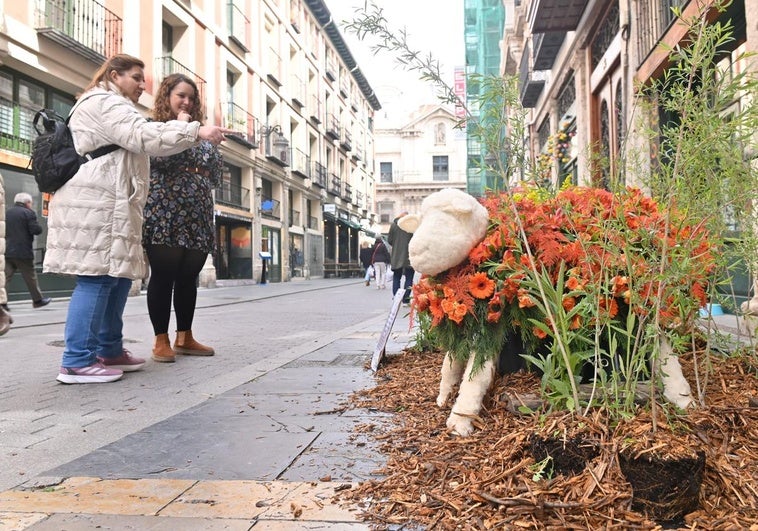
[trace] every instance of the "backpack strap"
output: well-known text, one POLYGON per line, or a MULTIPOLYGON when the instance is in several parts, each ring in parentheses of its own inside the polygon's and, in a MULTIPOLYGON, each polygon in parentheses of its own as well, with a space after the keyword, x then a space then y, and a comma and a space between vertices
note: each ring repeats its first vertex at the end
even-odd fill
MULTIPOLYGON (((87 162, 117 150, 121 148, 121 146, 114 144, 109 144, 95 149, 95 150, 80 155, 85 159, 83 162, 87 162)), ((95 96, 104 96, 108 93, 99 93, 97 94, 90 94, 87 96, 78 100, 69 113, 68 117, 64 120, 67 127, 74 112, 79 106, 83 102, 95 96)))

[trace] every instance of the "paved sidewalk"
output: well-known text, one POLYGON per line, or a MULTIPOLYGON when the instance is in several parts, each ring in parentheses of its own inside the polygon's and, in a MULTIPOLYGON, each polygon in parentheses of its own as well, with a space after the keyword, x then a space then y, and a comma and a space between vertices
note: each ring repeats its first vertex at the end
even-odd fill
MULTIPOLYGON (((6 490, 0 493, 0 530, 123 529, 185 530, 368 529, 352 511, 330 503, 335 492, 372 477, 385 462, 372 441, 354 432, 357 425, 382 422, 381 414, 346 409, 345 400, 353 391, 373 385, 373 375, 367 367, 389 312, 390 295, 364 288, 360 279, 318 279, 260 286, 252 285, 201 290, 197 312, 214 316, 230 351, 250 357, 254 348, 229 337, 241 313, 271 298, 277 306, 318 304, 324 297, 337 303, 336 312, 365 312, 368 317, 315 336, 291 330, 278 349, 255 361, 241 360, 230 375, 209 375, 209 381, 197 380, 199 372, 214 370, 213 360, 184 357, 171 367, 155 364, 114 384, 75 386, 41 382, 40 391, 81 401, 39 413, 38 418, 17 418, 25 410, 13 390, 0 390, 0 436, 29 457, 17 464, 13 450, 2 449, 10 468, 35 467, 27 460, 44 456, 35 447, 61 453, 60 465, 14 480, 7 471, 0 476, 6 490), (159 387, 172 385, 172 378, 187 379, 189 388, 161 395, 159 387), (62 448, 70 445, 71 432, 92 447, 83 452, 62 448), (68 418, 83 413, 102 417, 90 424, 68 418), (98 408, 99 399, 119 405, 106 415, 98 408), (130 407, 142 414, 127 427, 130 407), (174 404, 175 412, 157 397, 174 404), (186 372, 179 366, 193 364, 186 372)), ((0 343, 2 354, 28 345, 36 335, 60 335, 65 316, 65 301, 55 300, 48 312, 24 311, 21 303, 11 305, 17 325, 0 343)), ((127 305, 125 336, 145 322, 144 297, 133 297, 127 305)), ((387 353, 400 352, 412 339, 405 319, 399 316, 387 345, 387 353)))

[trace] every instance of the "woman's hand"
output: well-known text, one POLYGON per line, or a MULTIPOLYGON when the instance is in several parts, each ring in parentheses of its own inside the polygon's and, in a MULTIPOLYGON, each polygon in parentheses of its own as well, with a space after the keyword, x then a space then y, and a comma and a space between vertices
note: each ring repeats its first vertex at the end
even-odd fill
POLYGON ((177 120, 186 122, 190 122, 191 120, 191 115, 182 109, 177 116, 177 120))
POLYGON ((218 145, 225 139, 225 135, 234 133, 234 130, 216 126, 206 126, 208 125, 199 127, 198 138, 209 141, 214 145, 218 145))

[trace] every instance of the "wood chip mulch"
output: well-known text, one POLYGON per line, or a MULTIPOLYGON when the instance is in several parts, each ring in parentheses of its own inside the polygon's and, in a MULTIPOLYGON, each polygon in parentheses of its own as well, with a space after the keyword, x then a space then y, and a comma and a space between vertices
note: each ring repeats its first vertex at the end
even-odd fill
MULTIPOLYGON (((528 394, 540 389, 536 375, 516 374, 498 378, 476 423, 479 429, 470 438, 449 434, 445 425, 450 406, 440 409, 435 403, 443 354, 409 350, 386 358, 376 374, 377 386, 351 396, 351 407, 392 413, 389 423, 364 424, 358 429, 372 435, 379 443, 387 462, 380 479, 367 481, 337 495, 339 502, 361 507, 363 519, 377 529, 583 529, 657 529, 758 530, 758 364, 739 358, 715 358, 706 390, 707 407, 680 418, 660 419, 657 431, 652 433, 650 418, 641 414, 611 430, 598 414, 580 418, 565 414, 537 417, 511 413, 513 393, 528 394), (675 522, 655 522, 648 512, 633 510, 633 492, 618 463, 621 450, 651 449, 670 454, 704 452, 706 460, 697 509, 675 522), (600 451, 577 473, 541 475, 529 450, 530 438, 537 434, 583 434, 598 442, 600 451)), ((680 358, 686 375, 693 382, 691 359, 680 358)))

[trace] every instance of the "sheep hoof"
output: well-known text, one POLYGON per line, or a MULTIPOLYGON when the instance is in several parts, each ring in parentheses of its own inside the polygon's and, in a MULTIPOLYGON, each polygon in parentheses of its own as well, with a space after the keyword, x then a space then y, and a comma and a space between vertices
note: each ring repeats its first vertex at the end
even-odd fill
POLYGON ((448 429, 460 436, 470 436, 474 431, 472 420, 468 417, 459 415, 452 411, 446 423, 448 429))

